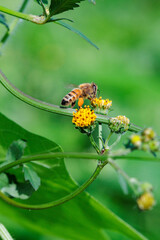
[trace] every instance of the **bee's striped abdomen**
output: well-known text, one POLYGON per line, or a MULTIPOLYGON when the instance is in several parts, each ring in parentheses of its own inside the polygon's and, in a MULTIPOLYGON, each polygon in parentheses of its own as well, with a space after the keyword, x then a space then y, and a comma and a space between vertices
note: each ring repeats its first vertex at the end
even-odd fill
POLYGON ((61 105, 67 106, 73 103, 75 103, 75 101, 79 98, 82 93, 81 89, 75 88, 77 89, 74 89, 69 93, 62 99, 61 105))

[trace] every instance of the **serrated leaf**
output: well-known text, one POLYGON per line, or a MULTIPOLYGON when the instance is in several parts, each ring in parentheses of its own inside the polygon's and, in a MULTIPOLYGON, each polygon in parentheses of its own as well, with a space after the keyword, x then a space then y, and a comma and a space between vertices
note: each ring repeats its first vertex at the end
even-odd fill
POLYGON ((85 1, 83 0, 51 0, 50 9, 49 7, 50 13, 51 16, 64 12, 69 10, 73 10, 74 8, 79 7, 79 5, 78 3, 82 2, 80 1, 85 1))
POLYGON ((66 23, 65 23, 62 21, 56 21, 55 23, 60 25, 61 26, 62 26, 68 29, 69 30, 70 30, 75 33, 77 34, 89 43, 97 49, 99 49, 91 40, 78 30, 74 28, 66 23))
POLYGON ((8 178, 6 174, 5 173, 1 173, 0 176, 0 189, 7 185, 8 183, 8 178))
POLYGON ((2 14, 0 14, 0 23, 4 25, 7 29, 9 32, 9 27, 6 21, 6 19, 4 15, 2 14))
POLYGON ((25 147, 26 149, 27 144, 25 140, 23 140, 19 139, 19 140, 13 142, 9 147, 8 151, 7 152, 6 159, 9 163, 10 162, 20 159, 23 156, 24 152, 25 147))
POLYGON ((24 176, 25 180, 30 182, 30 183, 35 190, 36 191, 40 186, 41 182, 40 178, 36 172, 34 170, 31 164, 27 163, 29 164, 24 164, 23 166, 24 176))

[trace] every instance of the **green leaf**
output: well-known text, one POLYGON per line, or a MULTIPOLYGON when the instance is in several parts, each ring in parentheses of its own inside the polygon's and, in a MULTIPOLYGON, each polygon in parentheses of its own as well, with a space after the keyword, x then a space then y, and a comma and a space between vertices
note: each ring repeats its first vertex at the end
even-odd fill
POLYGON ((0 174, 0 189, 7 185, 8 183, 8 178, 6 174, 5 173, 1 173, 3 174, 0 174))
POLYGON ((49 7, 50 13, 51 16, 64 12, 69 10, 73 10, 74 8, 79 7, 79 5, 78 3, 82 2, 80 1, 85 1, 83 0, 51 0, 50 9, 49 7))
POLYGON ((22 171, 19 167, 18 169, 13 169, 13 171, 9 170, 5 175, 6 175, 5 180, 7 177, 7 182, 6 180, 2 182, 4 183, 1 189, 1 191, 9 196, 16 198, 23 199, 27 199, 31 196, 34 191, 33 187, 32 186, 29 182, 18 182, 19 178, 19 175, 22 175, 23 177, 22 179, 23 181, 24 177, 22 174, 22 171))
POLYGON ((33 187, 29 184, 31 183, 12 183, 7 186, 5 186, 0 190, 4 193, 11 197, 18 198, 23 200, 27 199, 31 196, 34 191, 33 187))
MULTIPOLYGON (((109 240, 108 234, 104 234, 103 229, 119 232, 122 236, 126 235, 129 239, 138 240, 147 240, 143 236, 108 209, 87 193, 83 192, 78 196, 67 203, 47 210, 29 211, 23 209, 19 209, 9 205, 2 201, 0 201, 0 219, 7 228, 13 226, 12 232, 14 233, 15 239, 21 238, 22 240, 25 235, 29 235, 30 240, 38 240, 43 239, 47 240, 51 239, 76 240, 109 240), (15 230, 17 228, 19 232, 23 233, 23 236, 17 236, 15 230)), ((50 167, 44 167, 46 161, 31 163, 37 173, 41 178, 41 185, 38 190, 32 195, 30 199, 24 201, 25 203, 34 204, 38 204, 43 203, 61 198, 69 194, 78 187, 68 173, 65 167, 64 160, 59 158, 55 159, 50 159, 51 165, 49 165, 49 159, 46 165, 50 167)), ((60 152, 61 148, 55 143, 42 137, 38 136, 27 131, 22 128, 2 115, 0 113, 0 144, 3 150, 7 150, 10 145, 14 140, 21 139, 27 139, 27 146, 25 150, 25 155, 39 154, 43 152, 60 152)), ((54 136, 54 130, 53 132, 53 138, 54 136)))
POLYGON ((9 27, 6 21, 6 19, 4 15, 2 14, 0 14, 0 23, 4 25, 7 29, 9 32, 9 27))
POLYGON ((25 147, 26 149, 27 144, 25 140, 23 140, 19 139, 19 140, 13 142, 9 147, 8 151, 7 152, 6 159, 9 163, 10 162, 20 159, 23 156, 24 152, 25 147))
POLYGON ((27 163, 29 164, 25 164, 23 165, 24 177, 27 182, 27 179, 36 191, 39 187, 41 182, 39 177, 38 175, 34 170, 31 164, 27 163))
POLYGON ((64 27, 68 29, 69 30, 70 30, 75 33, 77 34, 84 39, 93 46, 97 49, 99 49, 93 42, 82 33, 78 30, 73 28, 72 26, 68 25, 68 24, 61 21, 55 21, 56 24, 60 24, 59 25, 64 27))

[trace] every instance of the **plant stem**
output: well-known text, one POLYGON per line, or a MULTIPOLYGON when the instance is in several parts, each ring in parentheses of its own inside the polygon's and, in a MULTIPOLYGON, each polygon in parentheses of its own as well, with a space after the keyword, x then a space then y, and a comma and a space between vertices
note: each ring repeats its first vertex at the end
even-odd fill
MULTIPOLYGON (((74 109, 68 108, 62 108, 58 106, 48 103, 41 101, 30 96, 24 93, 15 87, 7 78, 2 72, 0 69, 0 81, 5 88, 13 95, 22 101, 32 106, 43 110, 46 111, 62 115, 73 117, 73 115, 74 109)), ((109 117, 102 115, 96 114, 97 117, 96 120, 101 123, 108 124, 109 118, 109 117)), ((134 131, 136 132, 141 130, 141 128, 136 127, 132 123, 129 129, 130 131, 134 131)))
POLYGON ((2 6, 0 6, 0 12, 7 13, 5 14, 11 15, 15 17, 23 19, 28 21, 32 21, 33 19, 33 15, 25 14, 24 13, 15 11, 2 6))
POLYGON ((160 158, 156 157, 146 157, 132 156, 122 156, 124 155, 120 156, 114 155, 116 156, 112 155, 111 154, 111 158, 115 159, 116 160, 120 159, 123 160, 133 160, 138 161, 136 160, 140 161, 138 160, 142 161, 140 160, 145 161, 160 162, 160 158))
POLYGON ((137 191, 131 182, 131 181, 130 177, 126 174, 127 173, 123 171, 115 162, 115 161, 110 158, 109 157, 108 162, 119 174, 121 174, 128 184, 136 196, 137 196, 138 192, 137 191))
POLYGON ((94 139, 92 134, 90 134, 89 137, 89 139, 92 145, 95 149, 98 154, 100 154, 100 150, 94 139))
MULTIPOLYGON (((7 31, 1 40, 0 45, 0 47, 5 43, 15 28, 19 20, 19 19, 16 18, 16 20, 15 18, 9 27, 9 31, 7 31)), ((25 9, 27 5, 28 1, 29 0, 24 0, 19 10, 19 12, 23 12, 25 9)))
POLYGON ((19 165, 25 163, 33 161, 35 161, 50 160, 48 159, 53 160, 55 158, 68 158, 85 159, 93 159, 105 161, 106 160, 108 156, 106 155, 100 155, 89 153, 69 153, 61 152, 57 152, 55 153, 47 153, 36 155, 22 157, 22 158, 13 162, 7 164, 1 167, 0 168, 0 173, 2 173, 11 168, 19 165))
POLYGON ((102 133, 102 124, 100 123, 99 122, 98 129, 99 135, 98 133, 99 141, 99 147, 100 153, 102 151, 103 147, 102 140, 103 142, 102 133))
POLYGON ((7 230, 4 226, 4 225, 0 223, 0 236, 2 239, 3 240, 13 240, 13 239, 7 230))
POLYGON ((122 134, 119 134, 115 142, 110 146, 110 151, 112 149, 120 142, 122 134))
POLYGON ((109 148, 108 144, 111 137, 113 133, 111 132, 110 132, 105 142, 105 149, 109 149, 109 148))
POLYGON ((86 189, 96 178, 98 176, 105 165, 107 163, 104 163, 100 165, 98 164, 95 171, 91 177, 82 185, 73 192, 70 194, 58 200, 52 201, 44 204, 36 205, 29 205, 17 202, 11 199, 5 195, 1 192, 0 191, 0 195, 1 199, 2 199, 11 205, 16 206, 14 207, 24 208, 22 209, 38 210, 45 209, 57 206, 62 204, 72 199, 78 195, 86 189))

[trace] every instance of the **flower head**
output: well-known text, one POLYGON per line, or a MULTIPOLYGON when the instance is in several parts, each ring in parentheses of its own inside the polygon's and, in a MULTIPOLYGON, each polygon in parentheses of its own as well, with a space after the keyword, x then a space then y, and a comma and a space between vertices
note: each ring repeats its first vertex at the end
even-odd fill
POLYGON ((150 192, 146 192, 142 194, 137 200, 138 207, 142 210, 150 210, 155 204, 155 200, 153 194, 150 192))
POLYGON ((152 128, 148 128, 144 129, 142 133, 144 143, 145 142, 150 142, 148 141, 152 140, 156 137, 156 133, 154 132, 152 128))
POLYGON ((132 149, 132 150, 139 149, 145 151, 149 151, 153 153, 155 156, 155 152, 158 152, 160 149, 160 141, 159 143, 157 136, 156 138, 156 134, 151 128, 147 128, 142 131, 136 134, 132 134, 127 144, 126 143, 126 147, 132 149))
POLYGON ((73 123, 78 127, 82 128, 87 127, 89 127, 94 124, 94 123, 96 119, 96 115, 95 115, 93 110, 91 110, 89 106, 85 106, 85 108, 76 109, 76 112, 73 112, 73 116, 72 123, 73 123))
POLYGON ((109 109, 112 105, 112 101, 111 101, 108 99, 103 100, 102 97, 98 97, 100 98, 95 98, 91 100, 91 105, 95 108, 105 109, 109 109))
POLYGON ((109 127, 112 132, 118 133, 122 133, 128 130, 129 128, 130 121, 127 117, 123 116, 116 116, 118 117, 110 118, 109 123, 109 127))
POLYGON ((141 136, 137 134, 133 134, 132 136, 131 134, 130 140, 134 147, 139 148, 142 144, 142 140, 141 136))

